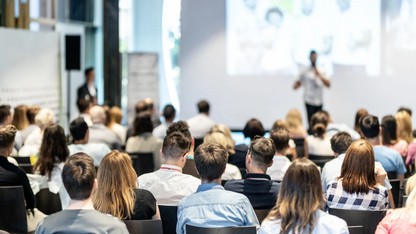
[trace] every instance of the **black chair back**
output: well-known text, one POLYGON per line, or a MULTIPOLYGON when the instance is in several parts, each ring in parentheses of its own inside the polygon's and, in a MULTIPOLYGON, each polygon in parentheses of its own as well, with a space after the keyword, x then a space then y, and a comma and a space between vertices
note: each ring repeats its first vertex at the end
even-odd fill
POLYGON ((177 206, 159 206, 159 210, 162 222, 163 234, 176 234, 177 214, 177 206))
POLYGON ((247 173, 247 169, 243 168, 239 168, 242 178, 244 179, 247 173))
POLYGON ((132 160, 132 165, 136 172, 137 176, 139 176, 143 174, 149 173, 154 171, 154 166, 153 153, 129 153, 130 156, 132 160))
POLYGON ((363 228, 363 233, 375 233, 377 226, 380 222, 385 216, 386 212, 386 210, 378 210, 374 211, 370 210, 347 210, 343 209, 329 208, 329 213, 338 217, 346 221, 348 226, 362 226, 363 228))
POLYGON ((295 141, 296 148, 297 158, 303 158, 305 155, 304 145, 305 139, 303 138, 299 138, 297 139, 293 139, 294 143, 295 141))
POLYGON ((348 229, 349 229, 349 233, 352 234, 364 234, 363 231, 363 226, 349 226, 348 229))
POLYGON ((196 150, 197 149, 199 145, 203 144, 203 139, 204 138, 200 139, 195 138, 194 141, 195 145, 194 146, 194 150, 196 150))
POLYGON ((188 225, 186 225, 186 233, 199 234, 256 234, 256 227, 254 226, 234 227, 214 228, 209 228, 199 227, 188 225))
POLYGON ((389 171, 391 172, 387 172, 387 175, 390 181, 392 179, 397 179, 397 172, 393 171, 389 171))
POLYGON ((194 159, 188 159, 187 158, 186 163, 183 169, 182 168, 183 174, 188 174, 200 179, 200 177, 196 170, 195 165, 194 159))
POLYGON ((221 184, 224 188, 225 185, 228 181, 229 180, 223 180, 222 179, 221 184))
POLYGON ((0 187, 0 229, 12 233, 23 233, 27 234, 28 230, 26 214, 26 210, 24 197, 23 186, 6 186, 4 187, 0 187))
POLYGON ((162 221, 160 220, 123 220, 130 234, 139 234, 143 233, 150 234, 163 234, 162 221))
POLYGON ((31 164, 30 158, 29 156, 27 157, 13 157, 17 162, 19 165, 22 164, 31 164))
POLYGON ((404 207, 406 206, 406 201, 407 203, 408 196, 403 196, 402 202, 403 200, 402 207, 404 207))
POLYGON ((398 179, 391 179, 389 180, 392 187, 391 192, 393 196, 393 200, 394 202, 395 208, 397 208, 399 207, 400 193, 400 180, 398 179))
POLYGON ((256 214, 258 220, 260 224, 263 222, 263 221, 267 216, 270 210, 268 209, 264 209, 266 210, 254 210, 256 214))
POLYGON ((36 195, 36 202, 37 200, 36 206, 40 211, 47 215, 49 215, 58 212, 62 210, 61 202, 60 199, 59 194, 55 194, 51 192, 47 188, 45 189, 41 189, 36 195))
POLYGON ((29 164, 25 164, 21 163, 21 165, 19 162, 19 167, 20 167, 28 174, 34 173, 33 172, 33 165, 29 164))
POLYGON ((311 155, 310 153, 309 158, 312 162, 313 162, 318 166, 322 168, 324 167, 325 163, 326 163, 335 158, 334 155, 326 155, 328 156, 322 155, 311 155))

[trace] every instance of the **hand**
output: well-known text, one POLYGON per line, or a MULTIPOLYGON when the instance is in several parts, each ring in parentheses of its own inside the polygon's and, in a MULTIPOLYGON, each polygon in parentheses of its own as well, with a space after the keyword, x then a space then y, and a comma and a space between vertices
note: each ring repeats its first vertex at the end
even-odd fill
POLYGON ((293 87, 295 90, 301 86, 301 82, 299 81, 300 80, 296 81, 293 87))
POLYGON ((377 167, 375 169, 376 173, 375 174, 376 179, 375 177, 377 183, 384 186, 384 181, 387 175, 387 172, 383 169, 385 168, 381 168, 377 167))

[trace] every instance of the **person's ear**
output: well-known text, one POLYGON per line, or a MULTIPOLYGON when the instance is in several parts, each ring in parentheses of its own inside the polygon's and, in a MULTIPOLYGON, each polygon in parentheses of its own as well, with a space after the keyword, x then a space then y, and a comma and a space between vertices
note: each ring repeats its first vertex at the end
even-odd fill
POLYGON ((335 158, 336 158, 340 155, 338 153, 334 152, 333 153, 335 158))
POLYGON ((268 167, 271 167, 273 165, 274 161, 272 160, 268 167))
POLYGON ((360 134, 362 139, 366 138, 365 137, 363 133, 362 132, 361 130, 360 134))
POLYGON ((98 181, 96 177, 94 180, 94 183, 93 188, 96 189, 98 188, 98 181))
POLYGON ((162 159, 165 159, 165 157, 163 153, 163 151, 164 150, 160 149, 160 154, 162 159))
POLYGON ((195 164, 195 169, 198 175, 199 175, 199 173, 195 164))
POLYGON ((246 159, 246 163, 249 163, 249 165, 252 161, 252 155, 247 154, 246 159))
POLYGON ((379 130, 379 135, 383 134, 382 133, 382 127, 380 125, 379 130))
POLYGON ((195 146, 195 141, 193 137, 192 136, 192 141, 191 142, 192 146, 195 146))
POLYGON ((189 155, 189 153, 188 153, 184 154, 184 156, 182 158, 182 162, 186 162, 187 159, 189 155))

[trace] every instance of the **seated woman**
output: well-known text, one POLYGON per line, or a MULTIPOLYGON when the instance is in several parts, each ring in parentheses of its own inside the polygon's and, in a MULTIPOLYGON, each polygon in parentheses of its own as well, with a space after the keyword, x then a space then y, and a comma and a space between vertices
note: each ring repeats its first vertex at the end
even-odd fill
POLYGON ((227 143, 227 148, 226 148, 229 154, 228 163, 229 163, 238 167, 239 168, 246 168, 245 164, 245 160, 247 152, 248 151, 240 151, 237 153, 235 149, 235 142, 232 138, 232 133, 230 129, 226 126, 223 124, 215 124, 211 129, 212 132, 219 132, 223 133, 226 139, 227 143))
POLYGON ((302 158, 294 161, 288 169, 283 179, 276 204, 276 205, 270 212, 263 222, 259 234, 297 233, 322 234, 330 234, 334 233, 341 234, 345 234, 349 233, 347 225, 345 221, 327 213, 319 209, 323 206, 323 193, 322 186, 320 182, 320 175, 319 171, 314 163, 306 158, 302 158))
POLYGON ((368 111, 365 109, 359 109, 356 114, 354 126, 354 130, 359 133, 361 134, 360 121, 361 117, 366 116, 364 115, 368 115, 368 111))
POLYGON ((307 131, 305 127, 303 126, 302 122, 302 118, 300 112, 296 109, 292 109, 287 113, 285 122, 286 122, 289 133, 291 139, 302 139, 306 137, 307 135, 307 131))
POLYGON ((310 135, 306 137, 304 145, 306 158, 310 155, 332 156, 333 152, 331 147, 330 138, 326 134, 326 129, 329 123, 329 119, 327 114, 322 111, 318 111, 318 112, 314 114, 311 118, 311 124, 314 135, 310 135))
POLYGON ((390 148, 394 149, 399 152, 402 157, 403 157, 407 156, 409 144, 403 139, 398 138, 397 135, 397 122, 394 116, 389 115, 384 117, 383 117, 381 125, 382 129, 382 144, 390 148))
POLYGON ((14 112, 13 119, 11 124, 15 126, 19 131, 21 131, 25 129, 29 126, 29 121, 27 117, 27 115, 28 107, 25 105, 20 105, 15 107, 14 112))
POLYGON ((160 216, 158 206, 154 197, 149 191, 137 188, 137 176, 131 164, 131 159, 129 155, 125 153, 121 153, 115 150, 103 157, 97 175, 98 188, 95 193, 93 201, 95 209, 100 212, 110 214, 122 220, 137 220, 160 219, 160 216))
POLYGON ((327 185, 327 203, 330 208, 336 208, 358 210, 380 210, 387 209, 389 205, 388 192, 384 185, 384 181, 387 175, 387 173, 381 167, 375 167, 375 158, 373 148, 371 144, 364 140, 357 140, 351 144, 346 153, 341 169, 341 174, 338 178, 327 185))
MULTIPOLYGON (((292 161, 296 159, 297 159, 296 145, 293 139, 290 139, 289 142, 289 147, 286 152, 286 155, 292 155, 292 161)), ((274 131, 278 130, 279 129, 283 129, 287 130, 288 128, 288 126, 284 120, 276 120, 271 129, 270 134, 274 131)), ((289 138, 290 136, 290 131, 289 133, 289 138)))

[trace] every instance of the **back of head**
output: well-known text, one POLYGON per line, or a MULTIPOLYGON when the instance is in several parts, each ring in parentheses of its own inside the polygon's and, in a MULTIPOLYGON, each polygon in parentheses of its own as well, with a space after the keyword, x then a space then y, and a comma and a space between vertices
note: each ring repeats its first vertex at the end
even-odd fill
POLYGON ((374 189, 376 185, 375 174, 374 175, 375 167, 375 158, 373 149, 372 145, 368 142, 364 140, 357 140, 351 144, 346 153, 344 161, 341 170, 341 174, 339 178, 342 178, 342 184, 344 191, 350 194, 358 193, 363 193, 367 194, 370 188, 374 189))
POLYGON ((271 129, 271 130, 284 129, 288 129, 288 127, 285 121, 283 120, 276 120, 273 125, 271 129))
POLYGON ((92 106, 90 110, 91 121, 95 124, 99 124, 100 123, 104 124, 106 120, 106 116, 105 109, 103 107, 99 106, 92 106))
POLYGON ((88 111, 92 104, 91 100, 88 100, 84 98, 79 98, 77 101, 77 106, 80 113, 86 113, 88 111))
POLYGON ((169 135, 174 132, 179 132, 183 134, 188 140, 192 141, 192 137, 190 132, 189 129, 189 125, 184 121, 180 121, 173 123, 166 131, 166 135, 169 135))
POLYGON ((122 119, 123 117, 123 113, 121 108, 117 106, 113 106, 110 110, 111 115, 114 122, 120 124, 121 124, 122 119))
POLYGON ((137 103, 135 108, 136 114, 138 114, 142 112, 144 112, 148 110, 148 106, 146 102, 145 101, 141 101, 137 103))
POLYGON ((86 68, 84 72, 85 77, 88 77, 90 72, 94 71, 94 68, 92 67, 88 67, 90 68, 86 68))
POLYGON ((72 136, 74 141, 76 141, 83 140, 85 137, 88 130, 88 126, 87 124, 82 117, 79 117, 71 122, 70 125, 70 132, 72 136))
POLYGON ((266 169, 270 164, 273 160, 276 150, 273 140, 265 138, 260 138, 256 140, 250 145, 250 147, 248 153, 248 154, 252 156, 252 158, 256 165, 257 165, 266 169))
POLYGON ((227 151, 228 151, 230 155, 235 154, 235 149, 234 151, 235 146, 235 142, 232 138, 232 133, 230 129, 226 126, 223 124, 216 124, 211 128, 211 132, 219 132, 223 133, 226 138, 227 142, 227 151))
POLYGON ((316 210, 320 208, 322 204, 322 186, 319 171, 314 163, 306 158, 302 158, 294 161, 285 173, 281 186, 276 205, 270 212, 267 219, 272 220, 282 219, 281 222, 281 227, 282 233, 306 233, 308 227, 312 231, 317 223, 315 214, 316 210))
POLYGON ((227 148, 228 142, 227 143, 227 138, 225 136, 222 132, 210 132, 204 137, 203 142, 206 143, 213 143, 215 142, 220 144, 224 147, 227 148))
POLYGON ((96 172, 93 159, 85 153, 78 153, 68 157, 63 168, 61 176, 62 176, 62 181, 67 192, 72 200, 86 200, 90 198, 93 189, 96 176, 96 172))
POLYGON ((397 124, 396 120, 392 115, 388 115, 388 116, 383 117, 381 124, 382 130, 382 141, 383 145, 392 145, 396 143, 397 141, 397 124))
POLYGON ((289 136, 289 132, 285 129, 277 128, 279 129, 274 129, 271 131, 270 138, 273 140, 274 144, 275 151, 280 153, 284 153, 283 151, 289 147, 289 142, 290 138, 289 136))
POLYGON ((4 126, 0 126, 0 150, 2 151, 9 148, 9 147, 13 147, 17 129, 15 126, 11 125, 2 125, 4 126))
POLYGON ((184 156, 189 150, 191 146, 192 142, 181 133, 178 130, 177 132, 173 132, 168 135, 164 138, 162 151, 164 156, 168 160, 170 159, 177 160, 184 156))
POLYGON ((176 112, 175 107, 174 109, 173 105, 169 104, 170 105, 166 105, 163 111, 163 115, 166 121, 173 121, 174 117, 175 119, 176 112))
POLYGON ((246 138, 249 137, 252 141, 256 135, 263 136, 264 136, 265 132, 265 131, 262 124, 259 120, 252 118, 254 119, 249 120, 245 126, 243 130, 243 133, 246 138))
POLYGON ((355 131, 360 132, 360 120, 363 116, 368 115, 368 113, 366 109, 359 109, 356 114, 354 128, 355 131))
POLYGON ((26 105, 20 105, 16 107, 15 106, 14 114, 13 118, 12 125, 17 126, 15 127, 19 130, 22 130, 26 128, 29 124, 29 122, 27 116, 27 111, 28 109, 26 105))
POLYGON ((0 108, 0 123, 4 124, 4 123, 11 114, 11 107, 8 105, 1 105, 0 108))
POLYGON ((48 126, 51 124, 53 124, 55 119, 55 115, 52 110, 46 108, 42 108, 35 117, 35 123, 43 130, 48 126))
POLYGON ((150 132, 150 134, 153 130, 153 124, 151 118, 149 114, 145 112, 142 112, 137 115, 134 121, 133 137, 139 135, 143 133, 150 132))
POLYGON ((40 110, 40 107, 36 106, 33 106, 29 108, 27 112, 27 117, 30 125, 31 124, 35 124, 35 118, 37 114, 40 110))
POLYGON ((379 121, 377 117, 372 115, 366 115, 360 118, 360 129, 365 138, 374 138, 378 136, 380 131, 380 126, 379 121))
POLYGON ((287 129, 290 131, 296 131, 300 125, 301 127, 302 125, 302 118, 300 112, 296 109, 292 109, 287 113, 286 118, 287 129))
POLYGON ((226 165, 228 160, 228 153, 225 147, 218 143, 202 143, 196 150, 194 155, 195 165, 198 172, 202 179, 210 182, 217 179, 221 177, 225 170, 226 165))
POLYGON ((113 116, 111 115, 110 108, 110 107, 106 105, 104 106, 103 106, 105 113, 106 118, 105 116, 105 118, 106 120, 104 124, 107 127, 111 129, 113 125, 115 122, 113 116))
POLYGON ((408 108, 404 107, 400 107, 402 108, 399 108, 398 112, 404 111, 408 113, 410 117, 411 115, 412 117, 412 110, 408 108))
POLYGON ((331 149, 338 155, 346 153, 346 152, 350 146, 353 142, 353 140, 349 133, 344 131, 341 131, 337 133, 331 138, 331 149))
POLYGON ((208 113, 210 109, 210 106, 208 102, 204 100, 203 100, 201 101, 197 104, 197 105, 199 113, 208 113))
POLYGON ((154 107, 154 102, 152 98, 148 97, 149 98, 145 98, 144 102, 145 102, 149 110, 152 110, 154 107))
POLYGON ((131 159, 128 154, 114 150, 103 158, 100 164, 98 172, 97 179, 99 186, 94 195, 94 206, 96 210, 105 213, 110 214, 122 220, 130 217, 134 210, 135 198, 134 188, 136 188, 137 175, 132 166, 131 159))
POLYGON ((401 111, 396 114, 395 117, 397 125, 397 138, 401 140, 404 140, 409 144, 413 142, 413 129, 410 115, 406 112, 405 111, 401 111))
POLYGON ((329 122, 329 116, 327 113, 327 112, 322 111, 318 111, 318 112, 313 115, 312 114, 310 126, 312 126, 312 129, 315 134, 320 137, 324 135, 326 131, 326 127, 328 126, 329 122))

